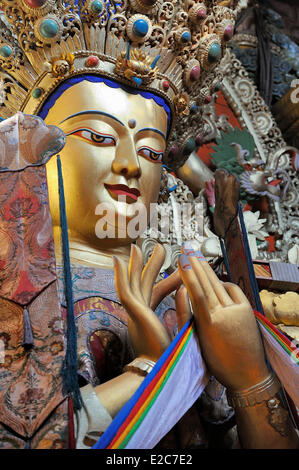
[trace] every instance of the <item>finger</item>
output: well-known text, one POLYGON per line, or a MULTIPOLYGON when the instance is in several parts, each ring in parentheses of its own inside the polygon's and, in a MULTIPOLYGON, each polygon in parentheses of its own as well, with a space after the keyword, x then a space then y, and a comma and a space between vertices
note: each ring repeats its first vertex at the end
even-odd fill
POLYGON ((179 255, 179 260, 178 264, 181 277, 184 284, 187 289, 191 302, 195 318, 200 323, 205 320, 210 322, 211 320, 209 308, 203 290, 199 281, 193 269, 189 259, 185 254, 179 255))
POLYGON ((207 261, 200 251, 195 251, 191 252, 190 249, 188 256, 192 257, 196 257, 200 262, 200 264, 205 272, 206 275, 209 280, 212 287, 218 299, 223 306, 233 305, 233 301, 228 294, 222 283, 212 269, 207 261))
POLYGON ((176 312, 178 328, 179 332, 186 323, 192 316, 188 295, 188 293, 187 289, 183 286, 181 286, 177 291, 175 297, 176 312))
POLYGON ((141 278, 141 286, 143 297, 148 306, 150 302, 153 287, 165 259, 165 250, 161 244, 157 243, 150 258, 147 263, 143 270, 141 278))
POLYGON ((158 282, 154 287, 152 291, 151 301, 150 305, 152 310, 155 310, 162 300, 168 295, 172 292, 176 290, 182 285, 182 281, 179 270, 177 270, 166 278, 158 282))
POLYGON ((131 290, 138 300, 143 303, 144 301, 141 288, 141 277, 143 266, 143 256, 140 248, 133 244, 131 246, 131 251, 129 263, 129 279, 131 290))
POLYGON ((230 283, 226 282, 228 283, 223 283, 224 288, 225 288, 233 301, 235 303, 239 304, 244 303, 249 304, 249 301, 243 292, 240 288, 240 287, 232 283, 230 283))
POLYGON ((115 284, 117 293, 120 301, 123 305, 128 311, 128 313, 132 313, 134 317, 134 311, 138 311, 138 306, 139 304, 136 298, 132 293, 130 285, 129 280, 128 272, 126 263, 122 260, 115 256, 113 258, 114 265, 115 279, 115 284))
MULTIPOLYGON (((141 331, 147 345, 152 344, 151 348, 152 352, 158 359, 163 352, 169 345, 169 337, 167 332, 155 314, 150 309, 150 308, 139 302, 136 297, 131 291, 126 263, 122 260, 114 256, 113 259, 115 271, 115 282, 117 291, 119 298, 129 315, 128 323, 130 335, 134 335, 137 342, 141 331)), ((139 349, 142 351, 144 346, 141 339, 140 345, 143 346, 139 349)))
POLYGON ((205 271, 202 266, 202 264, 195 256, 189 257, 188 258, 195 274, 201 287, 207 303, 210 312, 212 311, 221 305, 215 292, 214 288, 209 279, 205 271))

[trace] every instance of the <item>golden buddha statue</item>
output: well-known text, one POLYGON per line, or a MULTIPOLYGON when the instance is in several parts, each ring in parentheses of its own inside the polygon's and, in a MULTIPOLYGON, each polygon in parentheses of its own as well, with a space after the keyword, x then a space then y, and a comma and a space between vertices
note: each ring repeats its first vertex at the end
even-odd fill
MULTIPOLYGON (((191 317, 190 298, 203 357, 211 374, 228 389, 236 420, 241 446, 249 448, 294 448, 297 444, 297 436, 278 396, 279 384, 266 365, 261 338, 249 302, 238 286, 221 283, 202 255, 184 244, 177 271, 164 280, 155 284, 166 254, 159 243, 144 268, 142 254, 128 228, 136 213, 137 204, 141 204, 149 215, 150 204, 158 201, 163 161, 175 169, 182 165, 194 148, 194 130, 198 130, 198 121, 194 120, 199 107, 215 84, 214 65, 219 60, 224 39, 230 36, 234 12, 229 8, 230 2, 191 2, 179 7, 171 24, 173 3, 133 2, 128 5, 105 3, 115 23, 98 21, 104 9, 104 3, 96 1, 82 2, 69 2, 70 7, 61 2, 19 0, 18 4, 19 14, 27 16, 38 42, 33 48, 29 34, 22 46, 20 65, 11 67, 3 79, 9 91, 1 111, 3 117, 12 116, 25 96, 20 110, 41 116, 47 125, 54 125, 62 129, 66 136, 66 144, 61 154, 75 303, 78 307, 77 316, 79 373, 82 385, 83 409, 77 413, 77 449, 91 446, 145 379, 139 364, 153 366, 171 342, 168 332, 154 311, 171 292, 176 292, 175 303, 178 326, 182 326, 191 317), (113 209, 113 215, 105 225, 101 224, 102 213, 98 209, 104 203, 113 209), (169 16, 167 43, 158 41, 166 24, 162 11, 169 16), (130 52, 130 47, 122 54, 126 42, 141 48, 145 44, 144 53, 130 52), (61 22, 58 15, 60 8, 68 19, 73 17, 77 21, 61 22), (120 18, 127 19, 126 32, 118 29, 120 18), (191 33, 201 53, 193 54, 191 33), (42 58, 45 66, 40 76, 38 71, 42 58), (86 307, 81 302, 90 299, 94 302, 86 307), (122 368, 134 358, 138 360, 135 364, 122 368), (113 237, 101 236, 110 230, 114 233, 113 237), (106 27, 107 31, 106 46, 102 35, 106 27), (38 75, 33 87, 29 78, 38 75), (168 51, 172 47, 177 63, 168 51), (273 406, 277 417, 271 420, 273 406), (192 89, 193 83, 197 83, 198 90, 192 89), (154 18, 159 18, 160 24, 155 24, 154 18), (199 81, 199 68, 203 75, 199 81)), ((58 277, 61 272, 59 197, 56 158, 47 163, 48 190, 53 225, 58 277)), ((6 42, 1 50, 6 56, 0 64, 4 71, 11 59, 6 42)), ((9 0, 0 3, 10 22, 14 17, 9 0)), ((41 441, 36 447, 52 447, 51 441, 41 441)), ((16 33, 22 35, 22 26, 15 23, 16 33)), ((168 304, 162 308, 163 315, 170 309, 168 304)))

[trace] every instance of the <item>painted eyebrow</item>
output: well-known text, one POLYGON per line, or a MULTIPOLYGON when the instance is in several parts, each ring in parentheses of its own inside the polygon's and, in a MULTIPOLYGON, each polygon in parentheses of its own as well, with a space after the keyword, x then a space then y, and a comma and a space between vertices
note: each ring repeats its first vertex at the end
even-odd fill
POLYGON ((151 131, 157 133, 162 136, 165 141, 166 141, 166 137, 165 134, 161 131, 157 129, 153 128, 142 128, 144 129, 140 129, 136 134, 139 134, 140 132, 147 131, 151 131))
POLYGON ((112 115, 111 115, 108 113, 107 113, 100 111, 88 110, 90 111, 82 111, 69 116, 59 123, 61 124, 66 121, 74 117, 80 116, 88 114, 92 114, 101 115, 108 117, 114 120, 119 124, 125 127, 123 123, 118 119, 112 115))

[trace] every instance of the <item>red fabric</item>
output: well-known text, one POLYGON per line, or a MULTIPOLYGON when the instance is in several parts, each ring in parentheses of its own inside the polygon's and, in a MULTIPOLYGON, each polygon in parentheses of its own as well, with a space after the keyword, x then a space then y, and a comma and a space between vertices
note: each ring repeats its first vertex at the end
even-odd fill
POLYGON ((269 252, 274 252, 276 251, 275 244, 276 240, 275 236, 271 235, 267 237, 265 237, 265 239, 269 244, 269 246, 267 250, 269 252))
POLYGON ((68 435, 68 439, 69 449, 76 449, 75 429, 74 426, 74 414, 73 403, 71 397, 68 397, 68 431, 69 431, 68 435))
POLYGON ((105 368, 105 359, 106 357, 105 350, 102 343, 101 339, 96 333, 98 332, 95 332, 91 335, 90 340, 90 346, 93 356, 95 360, 97 372, 98 377, 102 378, 105 368))
POLYGON ((266 317, 256 310, 254 310, 254 312, 257 318, 260 318, 261 321, 267 324, 267 325, 282 341, 290 347, 292 346, 292 344, 290 340, 273 325, 266 317))
POLYGON ((246 204, 243 209, 243 212, 250 211, 252 210, 252 206, 247 203, 246 204))
POLYGON ((263 213, 269 213, 269 202, 267 197, 265 196, 261 196, 258 200, 252 201, 253 211, 259 211, 263 213))

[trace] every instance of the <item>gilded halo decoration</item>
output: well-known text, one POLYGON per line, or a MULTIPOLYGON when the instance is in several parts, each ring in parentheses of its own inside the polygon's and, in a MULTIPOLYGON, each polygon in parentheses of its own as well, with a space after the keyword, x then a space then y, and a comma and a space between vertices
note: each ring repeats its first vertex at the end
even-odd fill
POLYGON ((218 65, 224 55, 226 44, 232 37, 236 15, 247 4, 247 0, 220 1, 216 0, 197 1, 191 0, 0 0, 0 80, 4 91, 0 111, 0 117, 5 119, 20 111, 30 114, 37 114, 50 94, 62 81, 74 76, 86 73, 97 74, 142 90, 151 91, 164 99, 172 111, 172 120, 164 162, 174 169, 181 166, 195 148, 197 136, 201 128, 201 106, 209 101, 221 78, 218 65))

